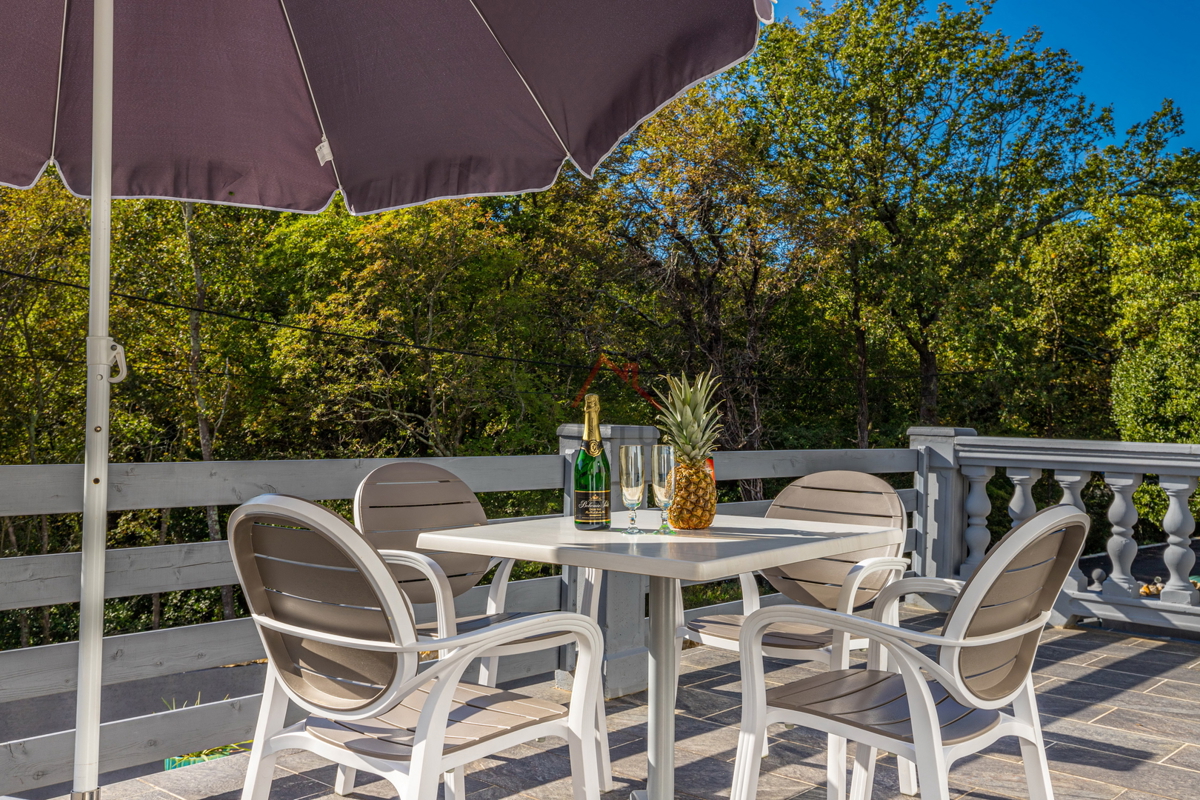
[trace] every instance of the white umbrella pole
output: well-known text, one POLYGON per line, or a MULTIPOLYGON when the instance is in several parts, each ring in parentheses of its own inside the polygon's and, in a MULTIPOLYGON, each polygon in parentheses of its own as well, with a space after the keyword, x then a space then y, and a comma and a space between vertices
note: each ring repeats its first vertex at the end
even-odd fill
POLYGON ((109 336, 113 87, 113 0, 94 0, 94 27, 91 238, 89 326, 87 341, 87 376, 81 596, 73 800, 98 800, 101 677, 103 636, 109 440, 110 370, 118 349, 109 336))

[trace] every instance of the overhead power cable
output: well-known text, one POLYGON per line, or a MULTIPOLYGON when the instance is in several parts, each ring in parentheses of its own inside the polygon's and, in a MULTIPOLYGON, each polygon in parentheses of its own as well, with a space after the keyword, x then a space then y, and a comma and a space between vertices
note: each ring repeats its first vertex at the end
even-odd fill
MULTIPOLYGON (((221 310, 195 307, 149 297, 113 291, 111 295, 128 300, 178 310, 199 313, 254 324, 392 347, 406 348, 415 351, 477 358, 495 361, 516 363, 591 372, 595 365, 587 365, 517 357, 417 344, 400 340, 354 334, 286 323, 271 319, 263 319, 221 310)), ((768 376, 765 382, 834 383, 858 381, 856 376, 768 376)), ((61 286, 87 292, 89 287, 77 283, 0 268, 0 274, 31 281, 61 286)), ((920 374, 902 375, 868 375, 868 381, 899 381, 920 379, 920 374)), ((968 375, 1001 371, 995 369, 938 372, 938 376, 968 375)), ((601 350, 602 355, 621 355, 608 350, 601 350)), ((642 373, 660 377, 662 373, 648 372, 642 373)))
MULTIPOLYGON (((128 300, 267 326, 382 345, 438 354, 457 355, 489 360, 584 371, 590 371, 591 365, 574 364, 516 357, 418 344, 399 340, 353 334, 291 324, 269 319, 262 319, 215 309, 199 308, 143 296, 113 291, 111 295, 128 300)), ((62 286, 87 292, 88 287, 73 282, 22 273, 0 268, 0 273, 22 279, 62 286)))

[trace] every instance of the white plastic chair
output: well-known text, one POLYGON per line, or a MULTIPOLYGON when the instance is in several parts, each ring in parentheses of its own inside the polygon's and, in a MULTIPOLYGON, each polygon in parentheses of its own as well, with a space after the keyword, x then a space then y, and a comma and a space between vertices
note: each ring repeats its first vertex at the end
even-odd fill
MULTIPOLYGON (((870 800, 877 748, 915 762, 922 800, 947 800, 949 766, 1008 734, 1019 737, 1031 800, 1052 800, 1053 795, 1030 671, 1042 631, 1072 565, 1078 560, 1090 523, 1087 515, 1066 504, 1044 509, 1016 527, 993 547, 966 582, 929 578, 902 579, 881 590, 871 619, 824 609, 783 606, 764 608, 747 618, 741 633, 743 708, 732 800, 753 800, 757 786, 761 751, 768 724, 789 723, 858 741, 850 799, 870 800), (823 626, 870 640, 867 669, 841 669, 766 690, 762 660, 762 635, 771 625, 787 621, 823 626), (900 628, 898 606, 901 596, 924 593, 957 595, 940 635, 900 628), (934 646, 937 654, 929 657, 916 648, 934 646)), ((829 759, 829 796, 841 790, 845 781, 844 759, 829 759)), ((901 769, 902 792, 915 793, 911 775, 901 769)))
MULTIPOLYGON (((909 563, 900 556, 902 543, 776 567, 761 572, 783 596, 806 605, 850 613, 873 600, 878 592, 890 581, 901 576, 909 563)), ((902 503, 894 489, 885 481, 871 474, 849 471, 829 471, 808 475, 793 482, 778 495, 766 513, 765 518, 840 523, 907 529, 902 503)), ((793 660, 810 660, 839 665, 848 658, 848 649, 866 647, 866 640, 844 640, 826 627, 785 623, 775 624, 764 634, 763 653, 769 657, 793 660)), ((737 652, 741 628, 746 616, 760 609, 759 589, 753 573, 740 574, 743 614, 712 615, 681 624, 676 636, 695 642, 737 652)), ((678 619, 683 619, 682 599, 680 594, 678 619)))
MULTIPOLYGON (((353 505, 355 526, 377 549, 395 554, 388 562, 407 599, 413 604, 436 603, 437 621, 417 625, 418 637, 447 638, 521 616, 505 610, 508 583, 515 561, 482 555, 425 551, 416 547, 417 537, 426 531, 488 524, 486 514, 472 490, 454 474, 436 465, 418 462, 396 462, 379 467, 366 476, 357 489, 353 505), (486 614, 460 617, 455 613, 454 599, 473 588, 493 566, 498 568, 489 587, 486 614), (399 555, 402 551, 410 554, 406 559, 399 555)), ((495 686, 498 663, 495 656, 483 659, 480 668, 480 684, 495 686)))
POLYGON ((335 786, 337 795, 351 792, 356 769, 371 771, 391 781, 402 799, 422 800, 436 796, 439 777, 444 774, 447 800, 461 800, 465 796, 464 765, 518 744, 551 735, 568 740, 575 800, 597 800, 600 786, 599 675, 602 641, 599 626, 585 615, 559 612, 536 614, 434 641, 418 640, 407 600, 380 553, 343 518, 309 501, 278 495, 262 495, 235 509, 229 520, 229 543, 237 573, 268 657, 267 678, 242 800, 267 800, 276 753, 287 748, 306 749, 343 766, 335 786), (472 660, 487 653, 517 654, 560 645, 565 636, 578 646, 578 666, 569 708, 547 701, 460 680, 472 660), (311 715, 287 727, 284 717, 289 698, 311 715), (443 657, 418 674, 418 652, 438 649, 443 657))
MULTIPOLYGON (((898 544, 771 568, 761 573, 783 596, 805 605, 850 613, 873 600, 881 589, 904 572, 909 562, 900 556, 902 545, 898 544)), ((907 529, 904 508, 895 490, 884 479, 856 471, 827 471, 808 475, 793 482, 774 499, 765 518, 842 523, 907 529)), ((772 624, 764 633, 762 644, 763 655, 778 659, 820 662, 834 669, 848 668, 850 651, 867 647, 866 640, 839 634, 825 626, 783 621, 772 624)), ((680 656, 684 639, 738 653, 740 633, 746 617, 761 608, 758 586, 753 572, 739 575, 742 592, 742 614, 711 615, 686 622, 677 629, 680 656)), ((831 758, 844 758, 845 740, 830 736, 829 747, 831 758)), ((685 619, 680 592, 676 618, 685 619)), ((830 795, 831 800, 840 800, 842 795, 830 795)), ((764 757, 767 752, 767 741, 763 739, 764 757)))
MULTIPOLYGON (((451 637, 527 615, 506 609, 508 584, 516 560, 480 555, 423 550, 417 547, 417 538, 425 531, 488 525, 485 511, 470 487, 450 471, 432 464, 408 461, 386 464, 370 472, 357 487, 353 507, 356 528, 381 552, 410 604, 435 603, 436 621, 416 625, 417 636, 424 640, 451 637), (489 586, 485 614, 458 616, 454 600, 476 586, 491 568, 497 568, 489 586)), ((582 571, 579 611, 597 620, 602 571, 587 569, 582 571)), ((607 736, 602 702, 597 710, 600 715, 602 791, 613 788, 607 736)), ((479 684, 495 687, 499 666, 499 652, 480 658, 479 684)))

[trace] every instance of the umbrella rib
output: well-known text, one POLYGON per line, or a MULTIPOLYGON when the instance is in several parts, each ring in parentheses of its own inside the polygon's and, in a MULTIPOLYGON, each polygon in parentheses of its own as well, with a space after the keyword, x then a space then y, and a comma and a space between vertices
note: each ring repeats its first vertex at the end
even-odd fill
POLYGON ((478 15, 514 71, 518 76, 554 134, 567 157, 572 159, 572 154, 563 139, 546 112, 540 101, 500 40, 485 16, 479 8, 474 0, 468 0, 478 15))
MULTIPOLYGON (((328 139, 323 121, 312 87, 304 60, 286 6, 285 0, 279 0, 280 7, 289 30, 295 52, 297 56, 316 118, 321 131, 322 143, 328 146, 328 139)), ((342 193, 343 199, 349 207, 349 201, 343 188, 336 162, 331 150, 327 151, 329 154, 329 163, 331 164, 338 187, 338 191, 342 193)))
POLYGON ((64 0, 63 7, 63 19, 62 32, 60 40, 60 54, 56 87, 56 93, 50 160, 56 162, 57 137, 61 99, 63 68, 65 57, 65 42, 70 0, 64 0))

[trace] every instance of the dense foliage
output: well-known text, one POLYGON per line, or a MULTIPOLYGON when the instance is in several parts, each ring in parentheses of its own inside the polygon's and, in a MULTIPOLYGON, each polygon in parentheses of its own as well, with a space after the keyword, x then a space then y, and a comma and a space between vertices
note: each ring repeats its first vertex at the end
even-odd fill
MULTIPOLYGON (((714 370, 722 379, 723 449, 902 446, 913 423, 963 425, 987 434, 1190 441, 1200 435, 1200 332, 1199 159, 1174 144, 1184 121, 1172 104, 1118 138, 1108 108, 1097 108, 1078 92, 1079 65, 1067 53, 1042 48, 1035 30, 1018 39, 989 31, 987 2, 930 11, 918 0, 845 0, 830 11, 820 2, 766 31, 755 58, 684 95, 628 139, 590 182, 569 170, 544 194, 437 203, 362 219, 337 206, 313 217, 157 200, 117 202, 114 213, 113 335, 128 351, 132 376, 114 390, 113 459, 134 461, 550 453, 558 424, 578 417, 571 403, 598 354, 639 365, 644 382, 666 372, 714 370)), ((75 463, 81 460, 89 209, 49 173, 30 191, 0 189, 0 438, 0 464, 75 463)), ((219 538, 224 509, 114 514, 112 546, 219 538)), ((111 631, 236 614, 235 596, 215 590, 112 604, 111 631)), ((56 552, 78 547, 77 518, 2 519, 2 555, 56 552)), ((74 613, 58 608, 0 619, 0 647, 71 637, 74 613)), ((607 422, 650 424, 654 409, 607 370, 597 380, 607 422)), ((555 498, 533 495, 484 498, 497 515, 545 511, 555 498)), ((747 481, 740 494, 761 497, 762 485, 747 481)))

